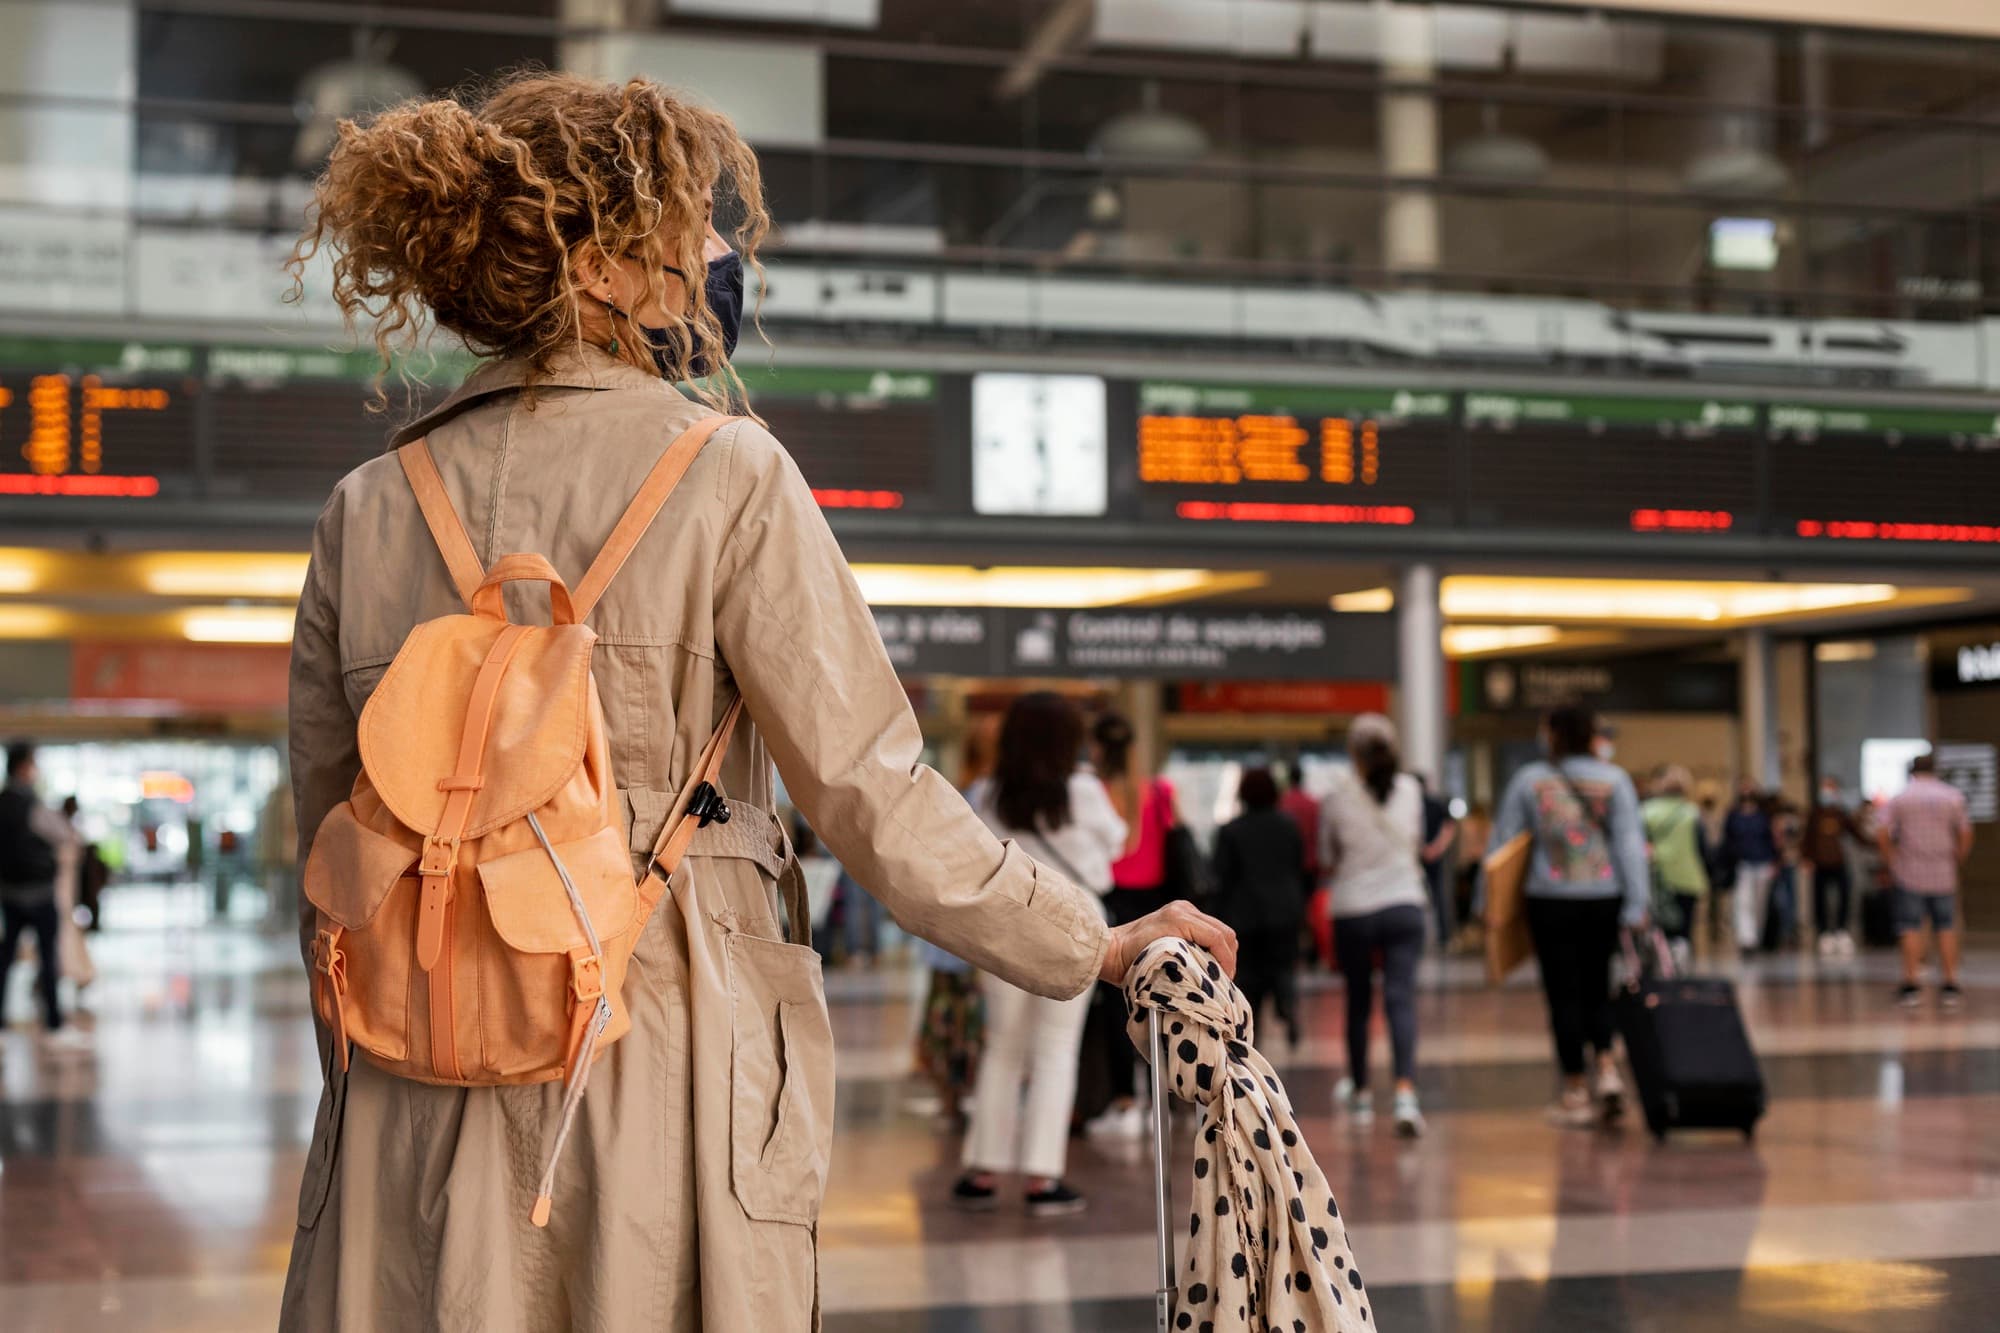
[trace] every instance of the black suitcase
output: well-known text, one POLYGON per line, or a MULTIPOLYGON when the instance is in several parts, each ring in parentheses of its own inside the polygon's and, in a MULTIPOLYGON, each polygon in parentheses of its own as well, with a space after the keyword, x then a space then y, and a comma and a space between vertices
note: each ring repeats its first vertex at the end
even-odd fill
POLYGON ((1875 888, 1862 893, 1860 901, 1860 916, 1864 944, 1873 947, 1892 947, 1898 943, 1898 935, 1895 917, 1895 902, 1893 889, 1875 888))
POLYGON ((1657 975, 1640 979, 1614 997, 1614 1013, 1649 1129, 1658 1140, 1676 1128, 1726 1128, 1751 1136, 1766 1107, 1766 1092, 1761 1070, 1741 1019, 1732 982, 1719 978, 1691 978, 1657 975))

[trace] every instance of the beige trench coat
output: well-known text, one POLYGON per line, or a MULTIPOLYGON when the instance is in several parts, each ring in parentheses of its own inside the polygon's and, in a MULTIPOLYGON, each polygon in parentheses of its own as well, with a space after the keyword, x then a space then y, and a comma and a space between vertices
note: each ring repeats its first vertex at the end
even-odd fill
MULTIPOLYGON (((738 817, 703 831, 640 939, 625 990, 633 1029, 598 1066, 562 1162, 550 1227, 527 1221, 542 1160, 556 1125, 559 1085, 461 1089, 399 1081, 359 1059, 325 1088, 303 1181, 282 1322, 284 1330, 534 1332, 575 1329, 784 1333, 817 1325, 816 1226, 832 1132, 833 1052, 816 956, 783 940, 774 887, 796 867, 773 818, 772 760, 818 835, 902 925, 1021 987, 1058 998, 1079 994, 1097 974, 1107 941, 1093 899, 985 828, 946 781, 919 762, 920 731, 841 553, 795 464, 767 431, 750 421, 722 428, 707 446, 591 619, 600 636, 594 665, 637 871, 692 760, 739 691, 753 726, 740 729, 722 781, 738 817)), ((573 584, 668 441, 707 412, 658 380, 586 347, 564 360, 528 402, 519 362, 490 362, 397 441, 427 434, 449 492, 484 562, 515 551, 541 552, 573 584)), ((357 715, 413 625, 461 609, 396 459, 386 455, 359 468, 338 486, 318 523, 292 651, 291 744, 303 865, 316 828, 357 776, 357 715)), ((547 621, 541 589, 517 585, 507 593, 514 618, 547 621)))

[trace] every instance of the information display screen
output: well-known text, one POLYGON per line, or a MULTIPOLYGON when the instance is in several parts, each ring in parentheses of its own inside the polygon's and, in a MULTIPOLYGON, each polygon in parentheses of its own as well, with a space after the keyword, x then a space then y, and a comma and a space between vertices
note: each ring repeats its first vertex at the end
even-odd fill
POLYGON ((1776 402, 1767 409, 1772 459, 1771 513, 1773 534, 1819 540, 1908 541, 1966 543, 2000 543, 2000 415, 1987 411, 1878 407, 1839 407, 1776 402))
POLYGON ((1452 395, 1445 393, 1382 389, 1147 381, 1139 384, 1136 446, 1141 516, 1205 521, 1286 522, 1391 527, 1451 522, 1452 395))
POLYGON ((0 340, 0 495, 144 498, 193 491, 197 471, 195 349, 186 346, 133 343, 0 340))
POLYGON ((823 508, 929 512, 948 507, 939 478, 940 434, 939 377, 930 373, 886 369, 787 367, 751 370, 739 366, 753 408, 792 455, 823 508))
POLYGON ((382 378, 379 396, 375 384, 381 362, 373 350, 355 351, 218 346, 208 349, 205 376, 210 495, 220 499, 249 498, 285 501, 319 501, 351 470, 383 452, 394 429, 444 397, 478 364, 474 357, 461 352, 415 355, 382 378))
POLYGON ((1466 518, 1469 526, 1611 530, 1669 534, 1694 534, 1756 529, 1759 406, 1750 402, 1693 398, 1522 395, 1475 391, 1464 396, 1466 518))
MULTIPOLYGON (((823 509, 965 519, 968 541, 985 525, 1024 519, 1063 524, 1085 544, 1124 529, 1197 533, 1230 525, 1272 528, 1277 543, 1287 526, 1492 535, 1639 534, 1666 547, 1729 535, 1799 541, 2000 544, 2000 407, 1821 404, 1809 400, 1558 394, 1122 378, 1019 372, 944 373, 891 366, 739 366, 753 407, 792 454, 823 509)), ((417 356, 385 377, 378 400, 373 350, 0 338, 0 502, 54 513, 89 500, 176 500, 279 505, 274 520, 321 500, 345 472, 381 453, 393 428, 441 397, 478 363, 463 351, 417 356)))

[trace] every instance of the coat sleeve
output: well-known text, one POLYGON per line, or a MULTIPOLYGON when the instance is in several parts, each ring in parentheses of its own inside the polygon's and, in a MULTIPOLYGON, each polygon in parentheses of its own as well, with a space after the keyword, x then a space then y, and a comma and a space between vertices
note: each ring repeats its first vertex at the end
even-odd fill
POLYGON ((1056 999, 1078 995, 1097 978, 1109 936, 1091 895, 993 834, 945 779, 921 762, 922 735, 865 600, 805 481, 781 446, 762 428, 748 421, 726 431, 723 481, 726 522, 714 592, 716 645, 794 800, 832 852, 904 928, 1017 986, 1056 999))
MULTIPOLYGON (((311 559, 297 609, 290 662, 288 710, 289 761, 298 839, 296 864, 302 874, 316 831, 328 813, 348 796, 361 769, 356 718, 345 693, 339 645, 338 564, 340 497, 337 492, 316 527, 311 559)), ((301 878, 299 902, 302 951, 309 961, 314 912, 304 898, 301 878)))

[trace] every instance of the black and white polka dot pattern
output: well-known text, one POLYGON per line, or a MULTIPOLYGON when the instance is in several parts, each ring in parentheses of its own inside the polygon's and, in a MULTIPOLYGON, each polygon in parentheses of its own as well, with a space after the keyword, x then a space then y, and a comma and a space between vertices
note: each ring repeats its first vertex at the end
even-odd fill
POLYGON ((1251 1014, 1244 998, 1208 953, 1181 939, 1157 939, 1142 952, 1125 980, 1129 1034, 1143 1056, 1147 1051, 1146 1011, 1160 1011, 1169 1085, 1175 1095, 1203 1107, 1193 1174, 1188 1241, 1175 1301, 1175 1328, 1271 1330, 1275 1333, 1369 1333, 1375 1326, 1360 1272, 1354 1262, 1338 1207, 1297 1126, 1288 1098, 1267 1061, 1254 1049, 1251 1014))

